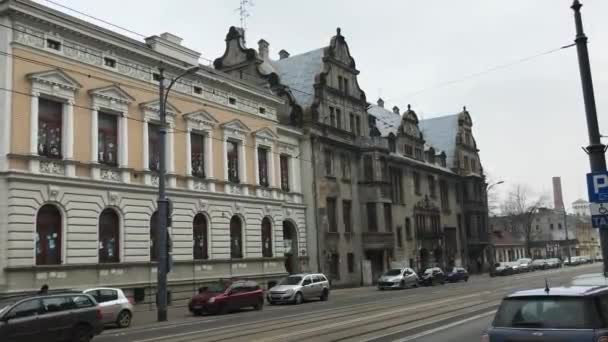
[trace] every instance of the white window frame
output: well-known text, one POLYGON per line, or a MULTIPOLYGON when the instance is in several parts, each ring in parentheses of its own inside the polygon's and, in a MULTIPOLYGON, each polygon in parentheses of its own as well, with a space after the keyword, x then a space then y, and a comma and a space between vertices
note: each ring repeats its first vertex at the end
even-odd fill
POLYGON ((213 154, 213 131, 218 122, 211 114, 206 111, 201 109, 201 110, 182 115, 186 123, 187 132, 186 137, 186 172, 188 189, 193 190, 202 190, 215 191, 214 173, 213 154), (191 137, 192 133, 198 134, 204 136, 204 142, 205 154, 204 159, 205 179, 195 179, 192 176, 191 153, 191 137))
POLYGON ((254 161, 256 184, 256 195, 259 197, 271 197, 270 189, 275 189, 278 187, 277 182, 277 178, 275 175, 275 160, 277 157, 275 151, 275 142, 279 137, 269 128, 266 127, 254 132, 254 161), (268 188, 261 186, 260 181, 258 148, 262 148, 266 149, 268 163, 267 164, 268 181, 269 185, 268 188))
POLYGON ((227 123, 222 124, 221 126, 223 130, 223 157, 224 179, 227 184, 224 192, 237 195, 248 195, 249 193, 248 187, 246 186, 247 182, 246 150, 245 145, 247 141, 247 136, 250 132, 250 129, 239 120, 235 119, 227 123), (227 157, 228 145, 227 147, 228 141, 234 141, 238 143, 239 159, 239 176, 240 184, 230 184, 228 178, 228 161, 227 157))
MULTIPOLYGON (((139 105, 144 115, 144 121, 142 125, 143 133, 143 146, 142 150, 143 154, 143 170, 146 171, 144 175, 144 184, 149 185, 158 185, 158 178, 153 176, 149 169, 149 150, 148 127, 149 122, 160 123, 160 100, 150 101, 139 105)), ((175 163, 174 152, 175 120, 176 116, 181 112, 174 106, 168 102, 165 109, 167 125, 167 140, 165 160, 166 164, 166 172, 167 186, 175 188, 176 186, 175 163)))

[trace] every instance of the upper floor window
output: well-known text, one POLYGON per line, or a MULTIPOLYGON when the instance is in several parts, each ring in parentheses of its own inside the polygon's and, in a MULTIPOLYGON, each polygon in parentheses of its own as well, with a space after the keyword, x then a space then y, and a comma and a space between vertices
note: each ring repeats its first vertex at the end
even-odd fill
POLYGON ((98 118, 98 161, 100 163, 112 166, 117 166, 118 125, 117 115, 107 114, 109 113, 100 112, 98 118))
POLYGON ((411 226, 411 221, 409 217, 405 219, 405 230, 406 240, 410 241, 411 240, 413 239, 412 235, 411 226))
POLYGON ((202 95, 203 91, 202 87, 197 86, 193 86, 193 92, 198 95, 202 95))
POLYGON ((350 179, 351 175, 351 163, 348 155, 347 154, 343 154, 341 155, 341 159, 342 177, 345 179, 350 179))
POLYGON ((415 158, 421 160, 423 160, 423 153, 421 148, 415 148, 415 158))
POLYGON ((104 64, 106 67, 115 68, 117 63, 115 59, 107 57, 105 57, 104 60, 104 64))
POLYGON ((351 111, 349 114, 349 119, 350 129, 351 133, 355 134, 356 133, 355 128, 355 118, 353 113, 351 111))
POLYGON ((396 140, 394 136, 389 136, 388 138, 388 142, 389 152, 395 153, 396 151, 396 140))
POLYGON ((344 231, 348 233, 352 231, 351 217, 352 213, 350 212, 352 211, 351 206, 351 201, 349 200, 343 200, 343 213, 344 231))
POLYGON ((359 136, 361 136, 361 128, 360 117, 358 116, 356 116, 355 119, 356 134, 359 136))
POLYGON ((441 205, 444 210, 448 210, 450 209, 449 196, 449 190, 447 182, 445 180, 441 180, 440 183, 440 189, 441 205))
POLYGON ((267 148, 262 147, 258 147, 258 168, 259 180, 259 184, 264 187, 269 187, 268 168, 268 156, 269 152, 267 148))
POLYGON ((280 158, 280 167, 281 185, 281 189, 284 191, 290 191, 289 180, 289 159, 290 157, 286 155, 281 155, 280 158))
POLYGON ((434 176, 430 175, 427 176, 427 177, 429 189, 429 193, 432 198, 435 198, 436 196, 436 185, 434 176))
POLYGON ((227 141, 227 155, 228 179, 230 182, 237 183, 239 182, 239 167, 238 142, 234 141, 227 141))
POLYGON ((363 158, 364 178, 367 181, 372 181, 373 179, 373 160, 371 156, 367 155, 363 158))
POLYGON ((52 49, 57 51, 61 51, 62 45, 59 41, 51 39, 47 39, 46 42, 46 44, 47 48, 52 49))
POLYGON ((38 155, 50 158, 62 158, 62 115, 63 103, 42 98, 39 98, 38 131, 38 155))
POLYGON ((349 80, 348 78, 344 78, 343 80, 344 84, 343 89, 345 95, 349 95, 349 80))
POLYGON ((464 156, 464 170, 469 171, 469 158, 466 156, 464 156))
POLYGON ((402 229, 403 228, 399 227, 397 229, 397 247, 401 248, 402 246, 403 248, 403 242, 402 229))
POLYGON ((341 129, 342 127, 342 114, 340 109, 336 108, 336 127, 341 129))
POLYGON ((338 76, 338 89, 342 92, 344 88, 344 87, 343 84, 344 86, 343 78, 342 76, 338 76))
POLYGON ((464 135, 465 133, 465 137, 466 145, 469 145, 470 147, 471 143, 471 135, 469 133, 465 132, 464 135))
POLYGON ((326 175, 330 176, 333 175, 333 153, 330 149, 326 149, 324 153, 324 159, 325 171, 326 175))
POLYGON ((418 172, 412 172, 414 184, 414 190, 417 195, 419 195, 421 194, 421 190, 420 175, 418 172))
POLYGON ((160 126, 152 123, 148 123, 148 143, 149 165, 149 169, 153 171, 158 171, 159 167, 160 157, 160 126))
POLYGON ((406 144, 404 146, 404 154, 408 156, 413 156, 413 149, 412 145, 406 144))
POLYGON ((402 183, 402 179, 401 170, 397 168, 390 168, 389 173, 390 173, 391 189, 391 193, 392 203, 399 204, 403 203, 402 183))
POLYGON ((337 232, 336 208, 336 199, 334 198, 327 198, 326 201, 326 205, 328 224, 328 231, 331 232, 337 232))
POLYGON ((383 205, 384 209, 384 213, 385 225, 386 232, 392 232, 393 228, 392 217, 392 211, 391 204, 389 203, 384 203, 383 205))
POLYGON ((377 218, 376 207, 376 203, 368 203, 367 202, 366 207, 368 226, 368 231, 371 232, 376 232, 378 231, 377 218))
POLYGON ((190 137, 191 141, 191 167, 193 176, 201 178, 205 178, 205 136, 199 134, 191 133, 190 137))
POLYGON ((335 108, 330 106, 329 108, 330 114, 329 120, 330 119, 329 125, 334 126, 335 126, 336 117, 335 116, 335 108))

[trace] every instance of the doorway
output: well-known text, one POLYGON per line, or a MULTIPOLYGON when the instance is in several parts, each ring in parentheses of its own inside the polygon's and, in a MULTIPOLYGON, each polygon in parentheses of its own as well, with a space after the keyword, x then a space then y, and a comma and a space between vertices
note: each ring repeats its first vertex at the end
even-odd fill
POLYGON ((286 271, 290 274, 299 273, 298 247, 298 236, 297 231, 295 227, 292 222, 285 220, 283 223, 283 241, 284 245, 285 267, 286 271))

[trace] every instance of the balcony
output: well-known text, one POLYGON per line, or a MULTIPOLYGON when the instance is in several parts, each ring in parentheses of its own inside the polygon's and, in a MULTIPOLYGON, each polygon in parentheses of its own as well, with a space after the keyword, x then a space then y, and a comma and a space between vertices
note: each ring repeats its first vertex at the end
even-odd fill
POLYGON ((356 141, 357 146, 364 149, 383 149, 388 150, 388 140, 381 137, 359 137, 356 141))
POLYGON ((363 249, 389 249, 393 248, 395 244, 393 234, 392 232, 363 232, 362 237, 363 249))

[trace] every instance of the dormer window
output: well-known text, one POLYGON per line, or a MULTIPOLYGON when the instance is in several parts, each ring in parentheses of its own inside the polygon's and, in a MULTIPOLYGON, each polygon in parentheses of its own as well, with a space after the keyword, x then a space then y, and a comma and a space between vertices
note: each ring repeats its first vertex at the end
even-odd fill
POLYGON ((61 46, 63 45, 59 41, 51 39, 47 39, 46 42, 46 44, 47 48, 52 49, 57 51, 61 51, 61 46))
POLYGON ((116 60, 112 58, 106 57, 104 59, 104 64, 106 67, 115 68, 116 68, 116 60))
POLYGON ((194 86, 193 88, 193 92, 198 95, 202 95, 203 90, 202 88, 198 86, 194 86))

